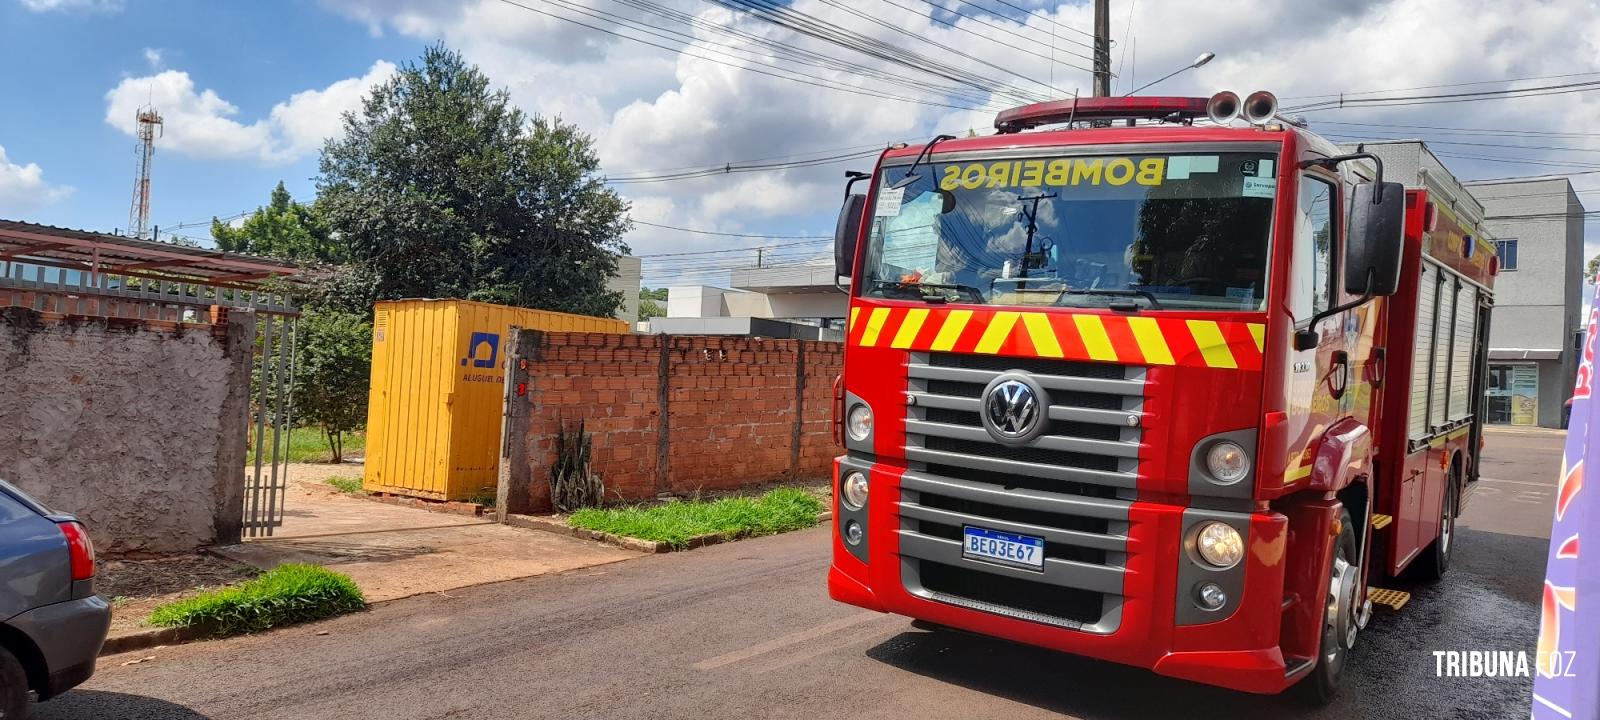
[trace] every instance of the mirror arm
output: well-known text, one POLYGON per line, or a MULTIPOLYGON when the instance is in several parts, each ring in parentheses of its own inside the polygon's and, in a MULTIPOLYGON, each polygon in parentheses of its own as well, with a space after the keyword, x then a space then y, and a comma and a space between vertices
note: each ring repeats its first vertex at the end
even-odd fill
POLYGON ((854 185, 861 180, 868 179, 872 177, 871 173, 867 173, 847 170, 845 174, 847 181, 844 192, 845 199, 848 200, 854 185))
MULTIPOLYGON (((1301 169, 1312 167, 1320 167, 1332 170, 1341 163, 1358 159, 1368 159, 1374 163, 1376 174, 1374 182, 1381 184, 1384 180, 1383 160, 1375 154, 1362 150, 1363 146, 1358 146, 1358 151, 1350 154, 1320 158, 1308 159, 1298 164, 1301 169)), ((1381 192, 1374 195, 1374 204, 1381 204, 1381 192)))
MULTIPOLYGON (((1375 297, 1370 290, 1358 298, 1347 303, 1329 308, 1313 315, 1306 328, 1295 332, 1295 349, 1301 351, 1314 349, 1321 338, 1315 328, 1322 320, 1358 307, 1370 301, 1375 297)), ((1368 276, 1368 288, 1375 279, 1375 271, 1369 269, 1368 276)))

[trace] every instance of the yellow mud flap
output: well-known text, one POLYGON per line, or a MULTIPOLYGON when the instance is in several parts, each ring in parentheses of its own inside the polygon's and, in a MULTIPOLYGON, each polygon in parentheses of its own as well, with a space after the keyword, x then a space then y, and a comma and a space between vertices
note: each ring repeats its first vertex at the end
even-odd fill
POLYGON ((1392 610, 1397 611, 1404 607, 1409 601, 1411 597, 1410 593, 1402 591, 1372 587, 1368 588, 1368 598, 1373 604, 1387 606, 1392 610))
POLYGON ((1392 523, 1393 520, 1392 516, 1381 514, 1373 514, 1371 517, 1371 527, 1375 530, 1383 529, 1392 523))

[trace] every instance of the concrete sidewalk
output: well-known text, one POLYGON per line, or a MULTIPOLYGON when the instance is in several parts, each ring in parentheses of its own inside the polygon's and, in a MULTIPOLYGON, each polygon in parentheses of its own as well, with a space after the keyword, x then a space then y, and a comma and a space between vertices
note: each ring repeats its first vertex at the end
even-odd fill
POLYGON ((508 527, 480 518, 422 510, 347 496, 322 482, 328 475, 360 473, 360 466, 297 466, 292 471, 283 527, 277 528, 273 536, 215 549, 219 555, 267 569, 288 561, 320 564, 350 575, 372 603, 398 598, 599 565, 637 557, 639 553, 588 540, 508 527))

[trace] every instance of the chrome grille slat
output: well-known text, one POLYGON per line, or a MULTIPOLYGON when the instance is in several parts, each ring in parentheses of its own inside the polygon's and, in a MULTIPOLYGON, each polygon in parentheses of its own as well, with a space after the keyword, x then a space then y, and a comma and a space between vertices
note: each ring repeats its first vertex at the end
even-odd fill
POLYGON ((1049 527, 1041 525, 1003 520, 925 506, 903 500, 899 507, 900 516, 919 520, 957 526, 972 525, 1005 532, 1042 537, 1047 541, 1121 553, 1126 549, 1127 539, 1124 535, 1102 534, 1049 527))
POLYGON ((900 555, 951 565, 981 566, 985 572, 1064 587, 1069 587, 1103 593, 1120 593, 1122 589, 1123 569, 1046 557, 1042 572, 963 559, 961 542, 934 537, 906 530, 900 530, 900 555))
POLYGON ((901 485, 904 490, 933 493, 1013 508, 1038 510, 1055 513, 1123 522, 1127 520, 1131 503, 1124 500, 1083 496, 1022 489, 1007 489, 986 483, 936 476, 914 471, 907 471, 902 476, 901 485))
POLYGON ((1068 482, 1077 482, 1129 489, 1135 488, 1137 483, 1136 474, 1104 471, 1003 459, 915 447, 906 447, 907 460, 936 464, 948 465, 975 470, 1017 474, 1068 482))
MULTIPOLYGON (((1034 441, 1031 445, 1042 449, 1126 458, 1137 458, 1139 450, 1138 443, 1086 439, 1047 434, 1034 441)), ((992 437, 981 427, 966 426, 918 420, 906 420, 906 432, 982 442, 993 442, 992 437)))
MULTIPOLYGON (((1122 380, 1039 374, 1029 374, 1043 387, 1049 390, 1062 390, 1136 396, 1142 396, 1144 383, 1139 380, 1122 380)), ((916 364, 908 365, 908 376, 913 379, 942 380, 986 385, 1003 372, 916 364)))

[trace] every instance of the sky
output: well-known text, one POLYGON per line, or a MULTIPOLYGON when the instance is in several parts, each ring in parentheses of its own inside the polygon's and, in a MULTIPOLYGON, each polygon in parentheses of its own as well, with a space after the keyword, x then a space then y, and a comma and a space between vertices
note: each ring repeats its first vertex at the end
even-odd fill
MULTIPOLYGON (((778 27, 712 0, 650 0, 660 7, 647 16, 634 0, 283 0, 271 3, 224 3, 183 0, 0 0, 0 181, 0 217, 104 231, 127 227, 137 158, 134 114, 150 104, 166 119, 153 159, 151 221, 163 229, 207 242, 210 217, 233 217, 262 205, 279 180, 300 200, 314 199, 318 151, 370 87, 438 41, 460 51, 530 115, 558 116, 595 136, 604 174, 619 179, 748 162, 817 161, 805 167, 616 185, 638 224, 625 240, 645 261, 645 284, 726 284, 728 267, 754 264, 758 245, 767 264, 801 263, 825 257, 847 170, 870 170, 871 157, 830 160, 944 132, 991 132, 995 109, 1090 90, 1086 43, 1093 16, 1088 3, 1069 0, 789 0, 780 8, 824 20, 880 43, 889 51, 872 58, 778 27), (958 70, 957 77, 988 81, 964 88, 887 60, 913 56, 958 70), (826 67, 803 66, 756 42, 781 42, 826 67), (619 30, 620 17, 644 21, 655 30, 619 30)), ((1219 90, 1272 90, 1287 108, 1327 99, 1443 94, 1600 81, 1600 7, 1584 0, 1229 0, 1112 0, 1113 65, 1119 94, 1188 64, 1203 50, 1217 53, 1214 62, 1165 81, 1149 93, 1208 96, 1219 90)), ((1515 99, 1323 109, 1303 113, 1313 129, 1334 139, 1423 137, 1463 180, 1600 169, 1599 84, 1515 99)), ((1600 208, 1600 172, 1572 177, 1587 205, 1600 208)))

